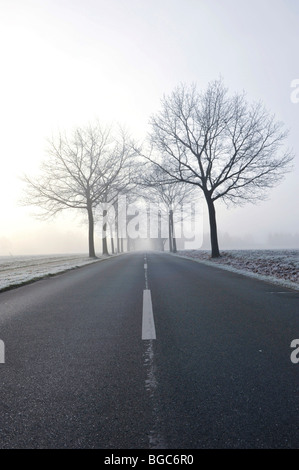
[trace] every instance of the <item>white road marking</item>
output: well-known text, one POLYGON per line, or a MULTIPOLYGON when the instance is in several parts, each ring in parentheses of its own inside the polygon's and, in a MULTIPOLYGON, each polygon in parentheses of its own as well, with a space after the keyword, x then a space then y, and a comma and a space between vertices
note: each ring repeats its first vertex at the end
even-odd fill
POLYGON ((161 423, 160 401, 157 395, 157 378, 155 373, 154 348, 154 344, 153 340, 156 340, 156 334, 151 297, 151 292, 148 283, 148 268, 147 257, 145 253, 144 258, 144 265, 145 287, 143 294, 143 305, 142 328, 142 340, 147 340, 147 343, 145 343, 146 349, 144 360, 144 364, 147 372, 147 377, 145 381, 145 386, 147 393, 148 393, 152 408, 153 421, 150 430, 148 434, 149 438, 149 447, 152 449, 163 449, 167 448, 163 437, 160 433, 161 423))
POLYGON ((144 268, 145 284, 145 288, 143 292, 143 302, 142 325, 142 340, 156 340, 156 333, 153 313, 151 296, 151 292, 149 288, 148 281, 148 270, 147 257, 148 256, 144 255, 144 268))
POLYGON ((145 289, 148 290, 148 270, 147 257, 145 254, 144 259, 144 267, 145 283, 145 289))
POLYGON ((152 306, 151 293, 149 289, 147 289, 143 291, 143 305, 142 328, 142 340, 152 340, 156 339, 156 333, 154 319, 152 306))
POLYGON ((297 292, 293 292, 279 291, 281 292, 277 291, 279 292, 270 292, 268 293, 275 295, 273 294, 278 294, 282 295, 282 294, 286 295, 290 294, 288 295, 294 295, 299 293, 297 292))
POLYGON ((155 357, 154 352, 154 344, 152 339, 145 344, 146 349, 144 355, 144 364, 146 372, 145 388, 151 405, 152 411, 152 421, 148 432, 149 444, 150 449, 167 449, 166 442, 162 434, 161 433, 161 429, 163 429, 161 419, 161 403, 159 395, 157 392, 158 386, 158 381, 156 373, 155 357))
POLYGON ((3 341, 1 339, 0 341, 0 364, 5 364, 5 345, 3 341))

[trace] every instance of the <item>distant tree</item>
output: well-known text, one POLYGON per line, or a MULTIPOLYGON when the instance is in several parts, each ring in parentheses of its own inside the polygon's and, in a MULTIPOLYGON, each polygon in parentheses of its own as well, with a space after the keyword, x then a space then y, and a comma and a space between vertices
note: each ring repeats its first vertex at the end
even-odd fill
POLYGON ((76 129, 68 136, 62 133, 48 141, 48 157, 42 162, 40 174, 35 177, 23 176, 26 183, 25 194, 23 204, 37 206, 42 209, 41 217, 49 217, 67 209, 74 209, 87 212, 88 222, 88 234, 89 256, 95 258, 94 231, 94 210, 100 203, 109 199, 110 191, 113 195, 120 179, 120 175, 132 153, 125 150, 128 146, 124 145, 124 134, 119 143, 111 134, 111 130, 97 123, 94 125, 76 129))
MULTIPOLYGON (((160 228, 161 220, 166 218, 168 223, 169 252, 177 252, 177 246, 175 232, 175 219, 182 221, 182 211, 183 205, 194 201, 195 197, 195 187, 190 185, 185 184, 175 180, 170 181, 165 172, 155 165, 150 165, 144 173, 140 181, 141 187, 146 188, 145 200, 156 205, 158 209, 159 227, 160 228)), ((162 249, 164 240, 160 239, 160 244, 162 249)), ((168 167, 165 163, 163 167, 168 167)))
POLYGON ((118 223, 118 215, 119 209, 118 205, 120 196, 125 196, 132 199, 137 183, 136 175, 138 174, 141 163, 136 159, 137 153, 134 149, 134 143, 127 131, 120 129, 118 135, 114 142, 114 145, 109 155, 109 161, 113 170, 111 175, 107 175, 103 174, 103 182, 106 188, 103 192, 96 205, 96 215, 102 223, 102 248, 103 254, 109 255, 108 246, 108 233, 110 230, 111 251, 122 252, 118 223), (113 235, 114 229, 116 238, 116 251, 115 248, 112 233, 113 235), (109 207, 113 207, 114 214, 109 213, 109 207))
POLYGON ((171 95, 163 98, 161 111, 151 118, 151 152, 146 157, 164 172, 168 180, 190 184, 200 188, 207 204, 209 216, 212 257, 220 256, 218 241, 215 204, 219 200, 239 204, 256 201, 264 198, 267 190, 275 186, 289 169, 294 155, 283 146, 288 134, 283 125, 267 112, 261 103, 248 104, 244 94, 229 95, 221 80, 210 83, 205 92, 199 94, 195 85, 191 86, 179 85, 171 95))

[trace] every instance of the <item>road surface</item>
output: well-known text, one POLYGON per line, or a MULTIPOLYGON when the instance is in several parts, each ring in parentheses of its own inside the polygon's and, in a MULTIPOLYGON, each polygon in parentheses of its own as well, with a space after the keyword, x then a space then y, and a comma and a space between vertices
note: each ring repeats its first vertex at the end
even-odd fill
POLYGON ((291 342, 299 336, 298 293, 270 284, 166 254, 150 253, 137 253, 113 258, 0 294, 0 339, 5 343, 5 363, 0 365, 0 448, 76 448, 131 449, 281 448, 298 448, 299 366, 291 362, 291 342))

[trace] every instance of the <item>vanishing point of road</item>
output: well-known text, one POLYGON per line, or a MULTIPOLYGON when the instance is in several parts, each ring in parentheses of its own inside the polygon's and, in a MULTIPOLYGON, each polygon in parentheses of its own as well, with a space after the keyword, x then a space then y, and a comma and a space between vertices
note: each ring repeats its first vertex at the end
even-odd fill
POLYGON ((174 256, 156 253, 136 253, 114 257, 69 272, 0 294, 0 337, 5 345, 5 363, 0 365, 0 448, 188 449, 223 448, 299 448, 299 365, 291 363, 291 342, 299 336, 299 293, 288 289, 174 256))

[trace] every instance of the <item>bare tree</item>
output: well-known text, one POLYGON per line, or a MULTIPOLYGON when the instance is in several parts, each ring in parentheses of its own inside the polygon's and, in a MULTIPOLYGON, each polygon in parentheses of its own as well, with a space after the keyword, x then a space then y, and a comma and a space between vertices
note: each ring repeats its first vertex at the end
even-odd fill
MULTIPOLYGON (((119 196, 130 195, 134 192, 136 185, 136 174, 140 165, 136 158, 137 153, 134 149, 134 143, 128 132, 120 127, 114 147, 110 154, 109 159, 113 169, 113 175, 108 176, 106 188, 98 202, 96 212, 101 212, 99 219, 102 221, 102 244, 103 254, 109 255, 107 240, 108 229, 114 225, 116 234, 117 244, 117 251, 121 252, 118 224, 118 204, 119 196), (111 205, 114 210, 114 216, 109 215, 107 210, 111 205)), ((105 180, 105 174, 102 179, 105 180)))
POLYGON ((49 140, 48 157, 42 164, 40 173, 35 179, 28 176, 24 177, 26 184, 26 194, 23 203, 27 205, 35 205, 42 209, 41 217, 49 217, 67 209, 74 209, 86 212, 88 217, 88 240, 90 257, 95 257, 94 232, 94 209, 102 202, 107 200, 110 191, 112 194, 129 155, 123 148, 120 143, 112 139, 111 130, 96 123, 95 125, 75 129, 69 137, 65 134, 49 140))
POLYGON ((119 253, 123 251, 123 237, 126 234, 120 234, 118 223, 120 207, 119 206, 119 199, 122 195, 126 197, 126 202, 136 199, 136 188, 139 183, 140 166, 144 164, 138 158, 138 153, 135 149, 135 145, 132 138, 127 131, 120 129, 119 135, 112 155, 110 160, 114 162, 115 173, 108 186, 103 198, 99 202, 96 212, 100 212, 100 219, 102 223, 102 238, 103 254, 109 254, 107 241, 108 227, 110 230, 110 235, 115 231, 116 243, 115 247, 111 237, 111 246, 113 245, 112 251, 116 251, 119 253), (113 215, 109 214, 108 207, 113 208, 113 215), (118 171, 117 165, 121 163, 118 171))
MULTIPOLYGON (((145 199, 151 203, 154 203, 159 209, 158 213, 159 223, 159 232, 161 235, 161 231, 160 227, 162 218, 167 218, 168 228, 169 252, 177 252, 177 246, 175 234, 175 219, 179 219, 182 223, 182 206, 195 200, 195 187, 175 180, 170 180, 162 169, 155 165, 150 165, 144 173, 140 183, 142 188, 143 187, 147 188, 145 199)), ((167 163, 163 163, 163 168, 167 168, 167 163)), ((162 246, 163 240, 161 240, 161 248, 162 246)))
POLYGON ((260 103, 248 104, 244 94, 230 95, 220 79, 208 85, 206 92, 199 93, 194 85, 189 87, 184 85, 177 87, 171 95, 163 98, 161 111, 151 118, 151 154, 146 157, 163 171, 170 181, 182 182, 197 186, 201 189, 207 204, 209 215, 212 257, 220 257, 217 232, 215 202, 221 199, 227 202, 238 204, 257 201, 265 197, 266 190, 275 186, 289 169, 293 156, 289 150, 283 147, 288 133, 281 122, 277 122, 274 116, 270 115, 260 103))

